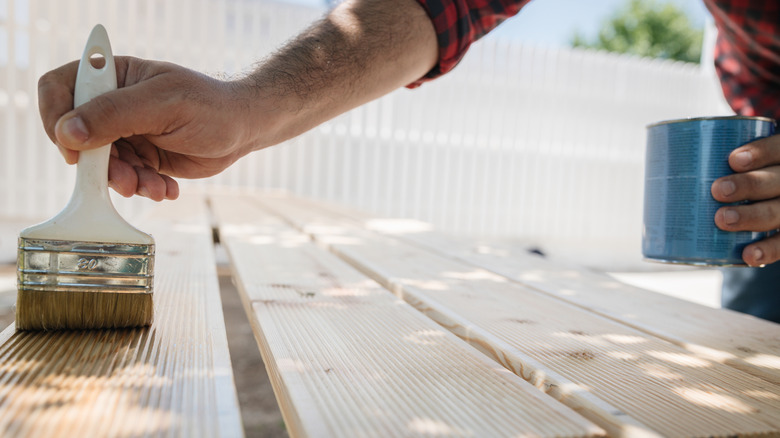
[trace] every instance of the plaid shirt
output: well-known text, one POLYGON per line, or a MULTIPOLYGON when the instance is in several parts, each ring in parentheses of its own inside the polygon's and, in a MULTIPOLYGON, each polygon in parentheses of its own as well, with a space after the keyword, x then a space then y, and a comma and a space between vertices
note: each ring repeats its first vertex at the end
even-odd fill
MULTIPOLYGON (((780 3, 776 0, 703 0, 715 20, 719 33, 715 54, 715 63, 725 97, 736 113, 743 115, 772 117, 780 120, 780 3)), ((421 79, 408 86, 412 88, 448 72, 456 65, 465 54, 471 44, 509 17, 516 14, 529 0, 418 0, 431 18, 436 31, 439 47, 439 60, 437 65, 421 79)))
POLYGON ((417 0, 426 10, 433 23, 437 36, 439 48, 439 59, 437 65, 424 77, 408 86, 414 89, 423 83, 446 73, 453 69, 463 57, 470 46, 474 42, 508 18, 516 14, 529 0, 417 0))
POLYGON ((716 67, 726 99, 737 114, 752 116, 763 116, 780 119, 780 4, 775 0, 704 0, 716 23, 719 33, 714 56, 716 67))

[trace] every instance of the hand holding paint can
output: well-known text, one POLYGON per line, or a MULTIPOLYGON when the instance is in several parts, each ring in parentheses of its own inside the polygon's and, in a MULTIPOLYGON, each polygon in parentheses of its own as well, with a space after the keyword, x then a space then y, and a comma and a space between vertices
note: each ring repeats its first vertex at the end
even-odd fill
POLYGON ((714 223, 715 212, 724 205, 712 197, 711 186, 716 179, 734 173, 728 163, 730 153, 740 146, 774 134, 775 122, 770 118, 733 116, 727 117, 697 118, 661 122, 647 126, 647 138, 642 252, 646 259, 659 262, 713 266, 746 266, 742 258, 742 251, 746 245, 768 237, 772 233, 744 231, 732 232, 720 230, 714 223))

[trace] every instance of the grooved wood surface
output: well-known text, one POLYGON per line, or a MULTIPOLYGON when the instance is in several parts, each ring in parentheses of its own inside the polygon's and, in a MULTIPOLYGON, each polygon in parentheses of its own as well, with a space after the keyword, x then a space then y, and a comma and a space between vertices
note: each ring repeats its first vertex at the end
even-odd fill
MULTIPOLYGON (((283 198, 263 197, 262 204, 310 234, 340 257, 389 288, 442 325, 499 361, 510 370, 534 383, 615 435, 624 433, 626 423, 665 436, 708 436, 780 434, 780 388, 774 384, 652 335, 515 282, 487 270, 390 237, 371 232, 342 216, 307 203, 283 198)), ((724 321, 731 313, 722 312, 724 321)))
POLYGON ((221 244, 226 246, 237 281, 288 428, 292 436, 477 436, 599 436, 603 431, 483 355, 333 255, 311 243, 309 238, 242 197, 213 196, 210 201, 219 226, 221 244))
POLYGON ((154 292, 155 320, 151 327, 140 329, 44 332, 16 332, 13 324, 0 334, 0 436, 81 437, 126 436, 239 437, 243 435, 221 309, 211 231, 203 198, 183 196, 179 201, 161 203, 139 227, 154 236, 157 245, 154 292))
POLYGON ((429 225, 418 221, 387 218, 380 219, 362 212, 332 204, 291 197, 289 202, 321 209, 352 219, 362 226, 395 237, 424 248, 488 270, 606 317, 677 344, 705 358, 726 364, 780 385, 780 325, 744 314, 722 309, 716 309, 624 284, 606 275, 570 265, 565 265, 528 254, 525 247, 494 239, 486 241, 448 236, 432 231, 429 225))

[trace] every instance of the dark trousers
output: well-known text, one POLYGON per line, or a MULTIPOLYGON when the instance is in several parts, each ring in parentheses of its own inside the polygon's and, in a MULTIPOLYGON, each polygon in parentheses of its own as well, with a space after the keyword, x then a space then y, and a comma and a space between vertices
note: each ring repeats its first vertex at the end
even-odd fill
POLYGON ((761 268, 723 268, 722 307, 753 315, 773 322, 780 323, 780 261, 761 268))

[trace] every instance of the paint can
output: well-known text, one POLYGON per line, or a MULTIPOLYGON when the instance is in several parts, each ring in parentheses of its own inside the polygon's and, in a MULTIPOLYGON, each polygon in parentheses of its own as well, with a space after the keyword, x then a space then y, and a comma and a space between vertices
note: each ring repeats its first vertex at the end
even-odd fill
POLYGON ((725 205, 712 198, 711 185, 717 178, 734 173, 728 163, 729 154, 737 147, 774 133, 775 123, 772 119, 760 117, 727 116, 664 121, 647 126, 642 252, 646 260, 670 263, 712 266, 746 266, 741 256, 745 246, 768 236, 768 232, 729 232, 718 229, 714 221, 716 210, 725 205))

